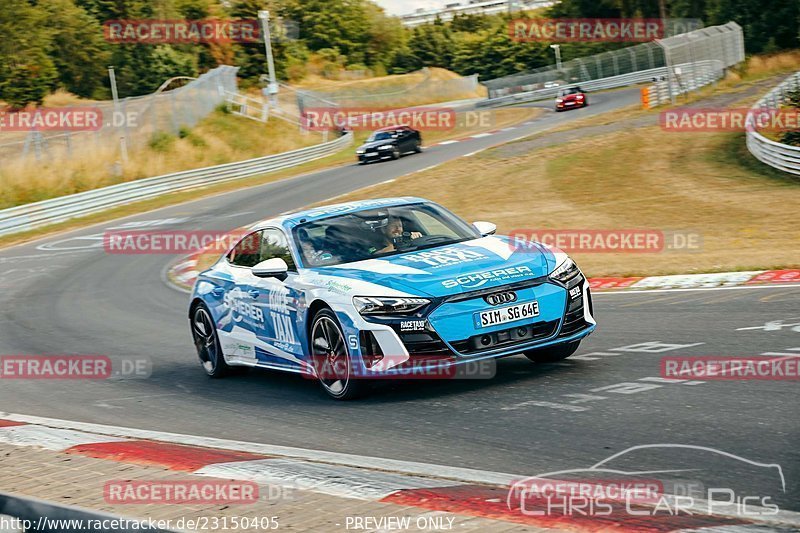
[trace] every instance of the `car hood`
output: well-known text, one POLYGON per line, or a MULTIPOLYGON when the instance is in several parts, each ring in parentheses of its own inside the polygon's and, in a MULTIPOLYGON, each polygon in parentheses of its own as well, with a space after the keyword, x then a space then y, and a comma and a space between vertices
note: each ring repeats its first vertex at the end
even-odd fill
POLYGON ((374 149, 380 146, 386 145, 390 145, 394 144, 394 141, 390 139, 385 139, 387 140, 382 140, 365 143, 360 146, 359 149, 374 149))
POLYGON ((567 95, 559 97, 560 98, 564 101, 575 101, 577 98, 578 94, 571 94, 567 95))
POLYGON ((419 296, 442 297, 483 289, 501 287, 508 284, 544 276, 550 273, 567 256, 562 252, 552 250, 538 243, 515 244, 513 238, 502 236, 490 236, 459 243, 428 249, 311 270, 327 275, 358 280, 419 296))

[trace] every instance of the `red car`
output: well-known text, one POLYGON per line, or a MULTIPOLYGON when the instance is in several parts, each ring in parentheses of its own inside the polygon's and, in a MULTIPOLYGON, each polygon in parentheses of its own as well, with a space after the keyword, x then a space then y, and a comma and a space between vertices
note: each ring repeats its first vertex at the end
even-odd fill
POLYGON ((573 87, 560 90, 555 102, 555 111, 559 112, 563 110, 581 107, 586 107, 588 104, 588 99, 583 90, 578 87, 573 87))

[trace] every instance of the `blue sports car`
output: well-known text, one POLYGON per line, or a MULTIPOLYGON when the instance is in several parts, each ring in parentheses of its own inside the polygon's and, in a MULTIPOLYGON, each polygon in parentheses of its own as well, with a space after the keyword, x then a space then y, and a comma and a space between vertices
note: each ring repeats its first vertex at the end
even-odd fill
POLYGON ((469 363, 522 353, 533 361, 556 361, 574 354, 581 340, 596 328, 588 283, 576 264, 565 253, 536 242, 520 242, 495 234, 495 225, 484 221, 469 224, 442 207, 425 199, 406 197, 353 202, 312 209, 260 222, 250 227, 246 235, 211 267, 200 273, 193 290, 189 312, 191 331, 202 366, 210 377, 222 377, 234 366, 261 367, 305 374, 318 382, 333 399, 354 399, 371 380, 423 373, 434 376, 469 363))

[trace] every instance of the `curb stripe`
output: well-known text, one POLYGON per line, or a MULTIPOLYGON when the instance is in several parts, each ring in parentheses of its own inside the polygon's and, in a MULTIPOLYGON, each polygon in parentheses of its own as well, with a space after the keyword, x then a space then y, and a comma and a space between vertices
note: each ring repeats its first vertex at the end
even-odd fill
POLYGON ((7 427, 11 427, 25 425, 27 424, 23 422, 18 422, 10 420, 0 419, 0 428, 7 427))
MULTIPOLYGON (((631 505, 631 509, 654 514, 634 516, 629 514, 622 508, 617 512, 604 517, 594 514, 576 504, 574 509, 565 509, 553 503, 550 511, 544 503, 529 502, 524 505, 525 514, 521 509, 509 509, 507 502, 508 489, 464 485, 432 489, 421 489, 403 490, 382 499, 381 502, 492 519, 540 527, 574 531, 663 532, 719 526, 733 526, 753 523, 746 520, 718 516, 678 514, 672 515, 662 509, 659 514, 651 508, 631 505)), ((624 506, 624 502, 618 502, 617 506, 624 506)))
POLYGON ((118 442, 103 442, 79 445, 66 449, 65 453, 83 455, 95 458, 142 465, 155 466, 161 466, 171 470, 191 472, 216 463, 234 463, 238 461, 251 461, 268 458, 268 456, 244 452, 196 447, 161 442, 140 440, 130 440, 118 442))

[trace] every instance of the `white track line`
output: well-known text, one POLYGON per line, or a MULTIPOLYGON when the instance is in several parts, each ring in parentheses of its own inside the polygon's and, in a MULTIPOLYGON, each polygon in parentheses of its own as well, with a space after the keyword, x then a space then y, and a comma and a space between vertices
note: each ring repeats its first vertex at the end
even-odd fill
POLYGON ((793 288, 800 287, 800 284, 786 284, 782 285, 759 285, 741 286, 719 287, 691 288, 654 289, 627 290, 611 291, 602 290, 592 291, 592 296, 607 295, 630 294, 650 294, 670 292, 708 291, 727 290, 762 289, 789 288, 793 288))
POLYGON ((63 420, 51 418, 0 412, 0 419, 4 419, 62 429, 69 429, 77 431, 123 438, 144 439, 220 449, 233 450, 307 460, 313 462, 333 464, 365 469, 386 471, 415 476, 482 484, 507 486, 514 481, 520 479, 519 475, 456 467, 349 454, 308 449, 171 433, 63 420))

